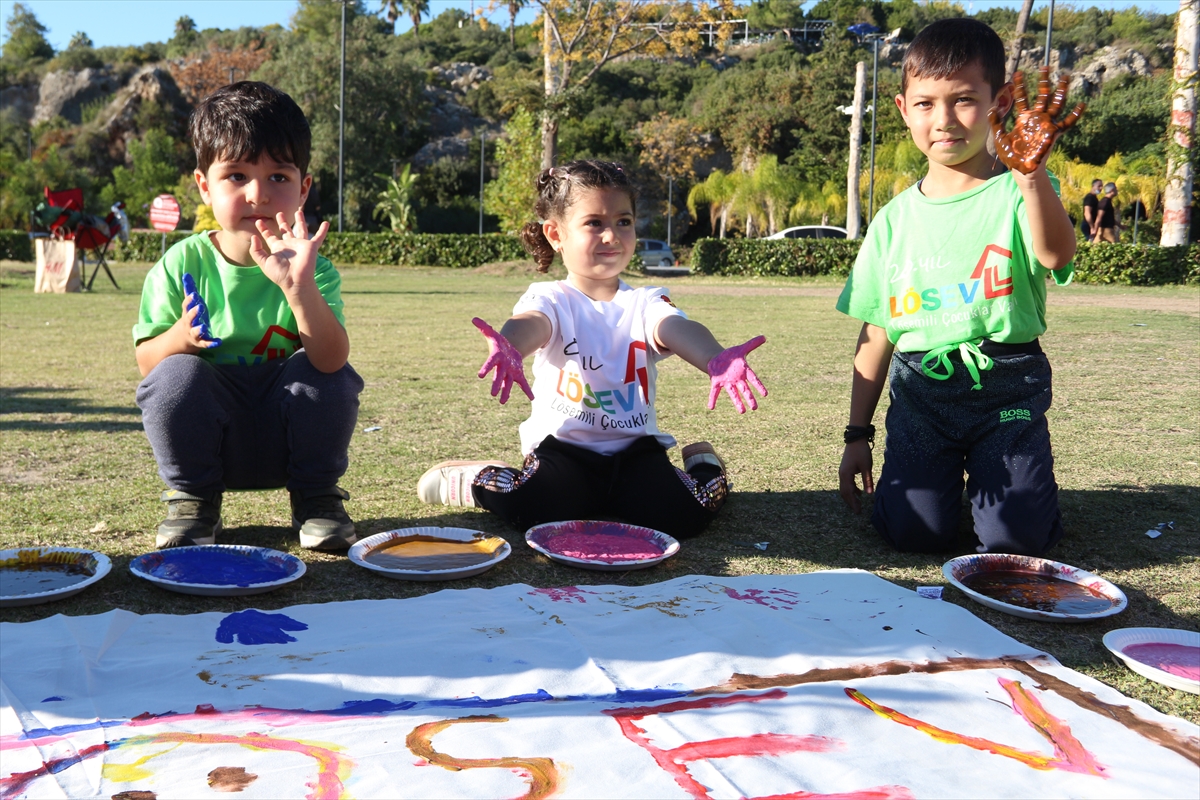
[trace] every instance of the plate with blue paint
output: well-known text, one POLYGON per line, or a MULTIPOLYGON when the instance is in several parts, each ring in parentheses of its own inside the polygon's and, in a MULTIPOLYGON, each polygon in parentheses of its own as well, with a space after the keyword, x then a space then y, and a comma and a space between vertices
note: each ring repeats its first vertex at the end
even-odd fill
POLYGON ((0 608, 32 605, 66 598, 75 595, 105 577, 111 569, 111 562, 104 554, 86 549, 52 546, 0 550, 0 608))
POLYGON ((305 574, 306 567, 303 561, 293 555, 267 548, 236 545, 205 545, 199 546, 171 548, 145 554, 131 561, 130 569, 133 574, 168 590, 186 594, 209 596, 235 596, 265 593, 297 580, 305 574))

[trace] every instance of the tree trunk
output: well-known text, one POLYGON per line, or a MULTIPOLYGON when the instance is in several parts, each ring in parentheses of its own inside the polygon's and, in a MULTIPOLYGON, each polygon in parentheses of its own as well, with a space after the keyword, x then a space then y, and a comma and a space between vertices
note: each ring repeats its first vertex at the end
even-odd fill
POLYGON ((719 239, 724 239, 726 236, 726 225, 728 213, 728 204, 723 204, 721 210, 719 239))
POLYGON ((1011 80, 1018 66, 1021 49, 1033 3, 1033 0, 1024 0, 1017 21, 1013 39, 1010 45, 1010 52, 1005 72, 1007 80, 1011 80))
POLYGON ((1198 32, 1197 17, 1197 0, 1181 0, 1177 23, 1174 70, 1175 91, 1172 102, 1171 141, 1175 146, 1168 148, 1167 186, 1164 195, 1164 214, 1160 244, 1164 246, 1181 245, 1189 241, 1193 180, 1191 157, 1192 142, 1195 126, 1196 98, 1193 82, 1197 71, 1198 32))
POLYGON ((557 139, 558 125, 556 105, 553 100, 561 91, 561 61, 555 57, 557 51, 549 14, 543 12, 544 94, 547 100, 542 120, 542 169, 549 169, 555 165, 557 154, 557 139))
POLYGON ((866 76, 866 64, 862 60, 856 63, 854 97, 851 116, 849 162, 847 174, 847 235, 849 239, 858 239, 861 235, 861 198, 860 194, 861 172, 861 156, 863 117, 866 100, 865 90, 866 76))

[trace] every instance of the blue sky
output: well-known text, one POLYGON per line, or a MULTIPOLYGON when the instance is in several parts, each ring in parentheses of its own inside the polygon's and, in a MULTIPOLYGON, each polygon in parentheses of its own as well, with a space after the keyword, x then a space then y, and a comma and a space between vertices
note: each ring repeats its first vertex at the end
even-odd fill
MULTIPOLYGON (((296 0, 21 0, 49 30, 46 37, 56 49, 65 48, 74 32, 83 31, 99 46, 131 45, 154 41, 166 41, 172 36, 174 21, 182 15, 192 16, 199 28, 235 28, 243 26, 262 26, 274 23, 286 25, 297 6, 296 0)), ((1135 3, 1128 0, 1075 0, 1076 7, 1091 6, 1125 8, 1133 5, 1160 13, 1174 13, 1179 7, 1177 0, 1143 0, 1135 3)), ((469 12, 474 5, 468 0, 430 0, 431 11, 436 15, 450 8, 457 7, 469 12)), ((960 0, 973 11, 998 6, 1018 7, 1018 0, 960 0)), ((507 10, 500 6, 489 18, 498 25, 508 26, 507 10)), ((11 16, 14 0, 0 0, 0 15, 6 22, 11 16)), ((531 9, 525 9, 518 17, 518 23, 531 22, 535 15, 531 9)), ((412 26, 406 17, 397 23, 397 32, 403 32, 412 26)), ((369 9, 377 7, 379 0, 365 0, 369 9)), ((1035 9, 1048 5, 1048 0, 1036 0, 1035 9)), ((476 0, 474 7, 483 8, 486 0, 476 0)))

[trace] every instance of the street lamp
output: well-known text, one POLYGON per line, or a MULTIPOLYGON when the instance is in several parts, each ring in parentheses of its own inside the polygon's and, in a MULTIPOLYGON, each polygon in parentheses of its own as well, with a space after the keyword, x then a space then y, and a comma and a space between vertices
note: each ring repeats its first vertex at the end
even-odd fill
POLYGON ((890 42, 895 40, 901 32, 900 28, 895 29, 890 33, 885 35, 873 26, 866 26, 872 28, 876 32, 866 32, 862 27, 866 23, 860 23, 855 26, 851 26, 849 30, 864 39, 872 42, 873 54, 872 99, 870 108, 871 114, 870 159, 869 174, 869 194, 867 218, 868 226, 873 219, 874 211, 875 162, 875 154, 877 119, 878 46, 880 42, 890 42))
POLYGON ((344 183, 344 123, 345 89, 346 37, 346 4, 348 0, 341 0, 341 43, 339 112, 338 163, 338 232, 343 233, 344 183))
POLYGON ((1044 60, 1044 65, 1049 67, 1050 61, 1050 54, 1052 35, 1054 12, 1054 0, 1050 0, 1048 15, 1044 60))

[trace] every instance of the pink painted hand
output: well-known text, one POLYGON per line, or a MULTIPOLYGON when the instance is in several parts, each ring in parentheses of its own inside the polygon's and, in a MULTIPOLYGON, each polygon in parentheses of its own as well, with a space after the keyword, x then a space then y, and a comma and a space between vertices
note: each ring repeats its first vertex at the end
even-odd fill
POLYGON ((725 350, 710 360, 707 366, 711 381, 711 390, 707 407, 711 410, 715 408, 716 402, 722 388, 727 393, 739 413, 745 413, 744 395, 752 410, 756 410, 758 406, 750 387, 757 390, 761 397, 766 397, 768 393, 764 386, 747 363, 745 358, 748 353, 765 343, 765 336, 760 335, 743 344, 725 350))
POLYGON ((496 372, 492 384, 491 393, 493 397, 499 395, 500 404, 505 404, 509 398, 513 383, 519 385, 531 401, 535 398, 523 371, 523 357, 503 335, 493 329, 490 325, 480 318, 473 318, 472 323, 477 327, 488 342, 490 354, 478 373, 478 377, 482 379, 494 368, 496 372))

